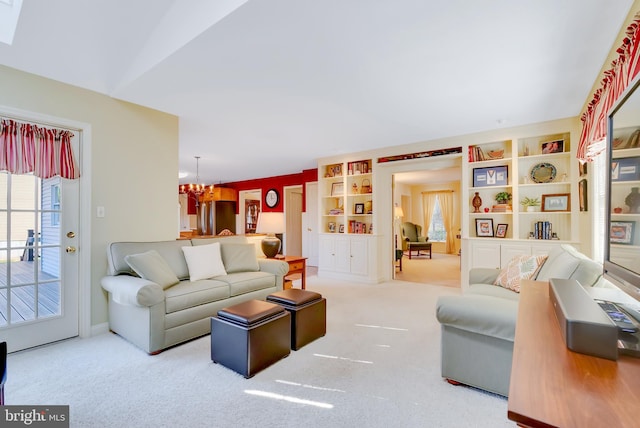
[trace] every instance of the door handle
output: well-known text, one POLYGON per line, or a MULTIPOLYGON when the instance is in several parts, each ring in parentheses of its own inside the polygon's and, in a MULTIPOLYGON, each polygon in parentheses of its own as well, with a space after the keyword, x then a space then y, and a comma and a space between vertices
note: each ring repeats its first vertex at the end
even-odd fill
POLYGON ((65 235, 69 238, 74 238, 76 236, 75 233, 76 232, 71 231, 69 232, 65 235))
POLYGON ((69 253, 75 253, 76 251, 76 247, 71 246, 67 246, 69 247, 66 247, 66 252, 69 253))

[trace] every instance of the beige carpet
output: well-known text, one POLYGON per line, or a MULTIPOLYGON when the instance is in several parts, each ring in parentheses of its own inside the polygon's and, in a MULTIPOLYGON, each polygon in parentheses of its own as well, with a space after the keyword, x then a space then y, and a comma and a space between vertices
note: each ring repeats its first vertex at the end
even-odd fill
POLYGON ((209 336, 180 345, 151 357, 114 334, 106 333, 86 339, 73 339, 9 355, 6 397, 8 405, 70 405, 70 428, 150 427, 229 428, 257 427, 266 428, 432 428, 513 428, 515 424, 507 419, 507 399, 468 387, 451 385, 442 379, 440 372, 440 326, 435 317, 436 301, 441 296, 459 295, 460 290, 456 288, 395 281, 373 285, 323 279, 314 275, 308 277, 307 287, 327 297, 327 334, 249 379, 211 361, 209 336))
POLYGON ((396 279, 403 281, 460 288, 460 257, 456 255, 434 253, 432 259, 422 255, 418 257, 412 256, 411 261, 407 255, 404 256, 402 262, 402 272, 396 267, 396 279))

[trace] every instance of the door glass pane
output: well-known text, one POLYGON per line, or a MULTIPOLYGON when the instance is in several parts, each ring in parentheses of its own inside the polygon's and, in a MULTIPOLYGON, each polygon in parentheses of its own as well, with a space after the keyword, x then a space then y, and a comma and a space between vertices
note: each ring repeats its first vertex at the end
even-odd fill
POLYGON ((53 282, 42 283, 38 285, 39 292, 38 295, 38 306, 39 310, 38 317, 41 318, 60 315, 61 313, 60 297, 61 283, 57 281, 53 282))
POLYGON ((35 287, 31 284, 30 286, 14 287, 11 288, 11 306, 10 310, 11 316, 10 320, 12 324, 31 320, 35 319, 35 287))
MULTIPOLYGON (((10 247, 15 250, 29 248, 33 250, 36 245, 37 235, 35 225, 36 216, 34 212, 12 212, 10 217, 11 221, 11 227, 9 231, 10 247)), ((34 260, 34 254, 32 250, 28 255, 23 253, 25 251, 12 251, 11 258, 13 260, 26 259, 27 256, 30 262, 34 260)))
POLYGON ((39 179, 32 175, 11 175, 11 210, 35 210, 38 201, 36 195, 40 192, 36 192, 39 188, 39 179))

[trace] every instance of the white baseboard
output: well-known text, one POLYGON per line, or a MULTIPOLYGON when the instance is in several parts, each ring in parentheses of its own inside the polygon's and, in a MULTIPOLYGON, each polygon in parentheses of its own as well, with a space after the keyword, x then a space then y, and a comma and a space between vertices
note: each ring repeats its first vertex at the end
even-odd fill
POLYGON ((93 336, 106 333, 109 331, 109 326, 108 322, 104 322, 106 323, 96 324, 98 325, 92 325, 91 328, 90 335, 93 336))

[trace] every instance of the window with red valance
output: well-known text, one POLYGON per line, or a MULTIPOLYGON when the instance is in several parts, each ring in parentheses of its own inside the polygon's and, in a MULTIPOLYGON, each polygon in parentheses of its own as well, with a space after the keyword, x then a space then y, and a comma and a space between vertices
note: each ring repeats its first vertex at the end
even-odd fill
POLYGON ((611 69, 605 71, 601 87, 596 90, 592 99, 582 116, 583 127, 578 146, 577 156, 580 161, 590 161, 606 149, 607 123, 607 114, 616 101, 640 71, 640 12, 634 16, 632 23, 627 27, 625 35, 621 45, 617 50, 618 57, 612 63, 611 69))

